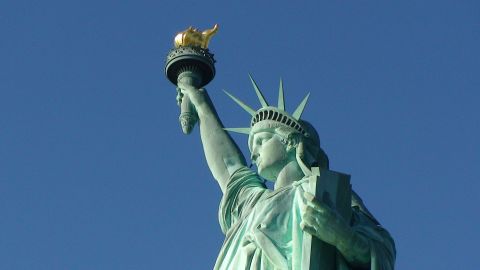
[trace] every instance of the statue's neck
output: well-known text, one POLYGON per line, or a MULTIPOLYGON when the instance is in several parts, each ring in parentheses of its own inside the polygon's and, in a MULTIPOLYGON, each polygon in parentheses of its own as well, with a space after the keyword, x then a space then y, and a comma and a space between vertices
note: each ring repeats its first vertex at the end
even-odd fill
POLYGON ((304 175, 301 169, 298 164, 295 160, 292 160, 280 171, 275 182, 274 189, 276 190, 278 189, 289 185, 296 181, 301 180, 304 176, 304 175))

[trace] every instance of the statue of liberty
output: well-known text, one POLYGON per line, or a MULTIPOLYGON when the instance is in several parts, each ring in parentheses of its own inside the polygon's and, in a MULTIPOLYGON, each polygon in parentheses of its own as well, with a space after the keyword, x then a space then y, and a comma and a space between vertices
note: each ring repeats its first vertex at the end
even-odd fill
MULTIPOLYGON (((283 269, 302 270, 313 269, 305 260, 305 254, 314 259, 322 257, 324 251, 310 250, 305 240, 309 237, 328 246, 332 251, 327 259, 332 261, 331 266, 316 269, 352 270, 357 269, 394 270, 395 252, 394 240, 367 209, 360 198, 356 193, 345 188, 348 192, 347 205, 348 211, 342 211, 318 196, 312 184, 324 171, 327 176, 329 165, 328 157, 320 146, 319 136, 313 126, 301 118, 308 99, 308 95, 291 114, 285 110, 285 106, 282 82, 280 82, 278 102, 276 106, 269 105, 255 81, 250 77, 254 89, 262 107, 256 111, 229 93, 226 93, 251 116, 249 128, 224 128, 212 102, 203 86, 209 82, 202 81, 201 76, 207 73, 198 72, 198 68, 185 69, 175 72, 178 93, 177 100, 181 105, 187 99, 199 125, 201 140, 207 162, 213 176, 218 183, 223 193, 219 211, 219 222, 225 236, 225 240, 217 258, 214 269, 223 270, 258 270, 283 269), (251 162, 256 165, 257 172, 247 166, 246 159, 228 132, 238 132, 248 135, 248 145, 251 162), (275 183, 273 190, 265 186, 264 179, 275 183)), ((201 51, 204 56, 206 48, 193 46, 194 50, 201 51)), ((180 44, 176 48, 187 47, 186 44, 180 44)))

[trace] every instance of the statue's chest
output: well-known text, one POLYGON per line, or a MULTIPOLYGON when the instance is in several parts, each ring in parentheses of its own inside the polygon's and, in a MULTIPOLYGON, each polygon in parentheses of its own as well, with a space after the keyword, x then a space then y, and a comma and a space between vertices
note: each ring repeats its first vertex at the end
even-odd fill
POLYGON ((256 204, 253 210, 246 219, 246 232, 255 235, 264 235, 274 242, 276 246, 287 248, 292 238, 292 227, 298 226, 295 222, 294 215, 300 211, 298 203, 296 204, 298 193, 295 187, 278 192, 269 194, 256 204))

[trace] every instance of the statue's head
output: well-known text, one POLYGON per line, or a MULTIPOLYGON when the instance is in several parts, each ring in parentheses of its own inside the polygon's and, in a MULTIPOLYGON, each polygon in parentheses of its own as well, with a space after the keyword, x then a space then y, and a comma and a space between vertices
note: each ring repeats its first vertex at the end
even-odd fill
POLYGON ((296 123, 305 131, 303 132, 277 121, 267 120, 263 120, 254 125, 249 135, 248 144, 251 155, 252 163, 256 164, 259 174, 263 177, 268 180, 274 181, 282 169, 289 163, 293 161, 309 169, 313 167, 328 168, 328 158, 320 146, 320 142, 318 134, 311 124, 305 121, 301 120, 296 123))
POLYGON ((249 135, 248 144, 251 153, 252 163, 256 164, 259 174, 266 179, 274 181, 284 166, 293 161, 297 162, 302 169, 308 170, 312 167, 328 168, 328 158, 320 146, 320 142, 318 134, 311 124, 306 121, 299 120, 308 99, 308 95, 291 115, 285 111, 285 107, 283 99, 283 88, 281 82, 279 90, 279 100, 278 107, 269 106, 252 78, 251 79, 253 84, 262 105, 261 109, 255 111, 239 100, 228 93, 230 97, 252 115, 251 123, 249 128, 226 128, 226 130, 247 134, 249 135))

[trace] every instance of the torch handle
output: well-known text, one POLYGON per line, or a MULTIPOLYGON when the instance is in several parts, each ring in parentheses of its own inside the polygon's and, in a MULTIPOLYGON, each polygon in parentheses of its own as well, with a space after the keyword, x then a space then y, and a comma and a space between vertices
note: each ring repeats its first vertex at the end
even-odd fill
MULTIPOLYGON (((184 95, 182 99, 181 107, 181 111, 179 116, 179 120, 181 125, 182 130, 184 134, 190 134, 193 128, 198 120, 198 117, 195 108, 191 102, 188 95, 184 95)), ((178 75, 178 81, 184 84, 189 85, 195 88, 198 88, 201 82, 201 77, 194 72, 189 71, 185 71, 178 75)))
POLYGON ((189 96, 185 95, 182 100, 181 107, 181 111, 179 117, 179 121, 181 125, 182 130, 184 134, 190 134, 197 121, 198 117, 197 115, 194 107, 190 101, 189 96))

